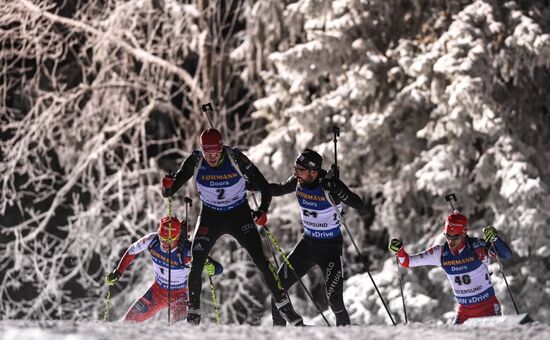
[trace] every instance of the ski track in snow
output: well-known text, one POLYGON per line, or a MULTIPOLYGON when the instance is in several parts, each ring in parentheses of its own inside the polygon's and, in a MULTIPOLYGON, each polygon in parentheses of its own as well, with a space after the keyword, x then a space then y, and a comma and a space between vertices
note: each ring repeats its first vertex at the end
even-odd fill
POLYGON ((0 340, 28 340, 32 339, 49 340, 92 340, 107 339, 111 340, 166 339, 184 339, 217 340, 243 339, 254 340, 268 339, 272 340, 306 339, 405 339, 409 340, 442 339, 448 340, 453 339, 521 339, 542 340, 550 339, 550 326, 538 322, 522 325, 514 325, 483 327, 425 324, 415 323, 393 327, 380 325, 339 327, 307 327, 303 328, 260 326, 249 326, 202 324, 198 326, 191 326, 184 323, 178 323, 170 327, 158 321, 141 324, 133 324, 117 322, 55 321, 6 321, 0 321, 0 340))

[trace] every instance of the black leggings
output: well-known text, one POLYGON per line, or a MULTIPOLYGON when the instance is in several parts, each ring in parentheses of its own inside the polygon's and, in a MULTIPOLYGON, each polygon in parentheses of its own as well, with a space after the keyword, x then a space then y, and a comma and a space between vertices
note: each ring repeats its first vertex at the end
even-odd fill
POLYGON ((266 258, 263 251, 261 239, 257 228, 252 218, 249 204, 245 203, 244 204, 227 212, 222 212, 214 211, 203 206, 200 217, 199 226, 194 233, 192 249, 192 256, 193 258, 188 280, 189 294, 189 313, 197 313, 200 308, 200 299, 202 287, 202 273, 207 256, 219 237, 225 234, 229 234, 238 241, 240 245, 246 249, 255 264, 262 273, 267 284, 273 295, 277 297, 282 296, 284 292, 280 281, 276 273, 276 269, 266 258))
MULTIPOLYGON (((318 265, 322 269, 329 304, 336 317, 337 325, 346 325, 350 324, 349 316, 343 302, 343 270, 342 247, 343 241, 341 237, 334 240, 319 240, 313 239, 303 236, 288 257, 289 261, 292 265, 296 274, 300 278, 308 272, 314 265, 318 265)), ((298 281, 295 276, 284 262, 279 269, 278 273, 284 289, 287 290, 298 281)), ((286 323, 272 303, 272 311, 274 324, 282 325, 286 323)))

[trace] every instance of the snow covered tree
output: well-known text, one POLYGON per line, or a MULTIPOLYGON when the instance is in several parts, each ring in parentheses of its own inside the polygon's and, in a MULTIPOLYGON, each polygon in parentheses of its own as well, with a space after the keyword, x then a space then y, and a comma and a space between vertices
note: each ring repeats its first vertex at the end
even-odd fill
MULTIPOLYGON (((165 171, 174 170, 196 145, 196 136, 208 124, 199 107, 208 101, 214 103, 213 123, 224 133, 226 144, 241 146, 271 182, 285 180, 299 151, 310 146, 324 155, 326 168, 334 161, 331 126, 341 127, 338 149, 341 178, 368 203, 363 211, 346 214, 346 221, 370 263, 370 268, 394 312, 400 305, 393 260, 386 251, 388 236, 400 236, 411 251, 442 241, 443 220, 450 210, 442 195, 455 191, 461 211, 469 217, 471 234, 492 223, 511 244, 516 257, 505 266, 520 308, 546 320, 550 317, 543 306, 549 303, 547 266, 550 216, 549 185, 550 100, 545 91, 550 84, 550 6, 540 1, 449 0, 226 1, 222 2, 161 0, 68 2, 19 0, 1 2, 0 107, 0 165, 2 189, 0 199, 0 311, 3 318, 80 318, 100 316, 103 300, 102 278, 133 239, 154 229, 167 208, 160 194, 159 180, 165 171)), ((223 238, 212 255, 226 266, 226 274, 215 283, 219 287, 223 322, 259 323, 260 311, 268 309, 267 291, 254 267, 230 239, 223 238)), ((454 307, 444 276, 430 269, 406 273, 406 297, 416 302, 410 316, 414 321, 440 319, 454 307)), ((351 243, 345 252, 347 281, 346 301, 353 322, 388 323, 351 243)), ((270 217, 271 229, 288 252, 299 237, 299 213, 293 197, 273 199, 270 217)), ((124 290, 126 298, 116 297, 115 317, 148 279, 140 270, 147 262, 136 262, 124 290)), ((314 318, 315 311, 298 288, 291 292, 298 310, 314 318)), ((313 272, 305 279, 316 297, 323 301, 322 273, 313 272)), ((177 217, 183 218, 182 196, 197 197, 193 187, 188 184, 175 199, 177 217)), ((510 304, 501 277, 494 275, 497 292, 506 307, 510 304)), ((189 215, 193 220, 198 212, 197 203, 189 215)))

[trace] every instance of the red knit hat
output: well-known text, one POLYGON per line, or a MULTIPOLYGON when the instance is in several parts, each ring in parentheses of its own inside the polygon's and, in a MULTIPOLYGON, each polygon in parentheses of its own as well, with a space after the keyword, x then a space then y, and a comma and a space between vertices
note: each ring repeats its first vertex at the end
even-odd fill
POLYGON ((453 214, 448 215, 446 219, 444 232, 448 235, 461 235, 466 233, 467 229, 468 221, 466 217, 457 210, 454 210, 453 214))
POLYGON ((210 128, 203 131, 200 136, 200 146, 204 153, 215 153, 221 150, 223 147, 222 135, 219 131, 213 128, 210 128))
POLYGON ((181 230, 181 222, 175 217, 171 217, 171 227, 170 225, 170 217, 163 217, 160 222, 158 230, 158 234, 160 239, 164 241, 171 241, 179 239, 181 230), (170 228, 172 229, 170 233, 170 228))

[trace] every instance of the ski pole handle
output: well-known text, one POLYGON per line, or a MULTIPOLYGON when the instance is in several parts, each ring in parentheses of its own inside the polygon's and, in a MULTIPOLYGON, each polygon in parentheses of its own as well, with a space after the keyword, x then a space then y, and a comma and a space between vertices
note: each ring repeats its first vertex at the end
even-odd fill
POLYGON ((202 112, 206 115, 208 121, 211 127, 214 128, 214 126, 211 119, 209 115, 209 112, 213 113, 214 111, 213 107, 211 103, 209 103, 201 105, 202 112))
POLYGON ((453 203, 453 199, 456 203, 457 202, 457 198, 455 194, 453 193, 449 193, 451 194, 445 195, 445 200, 450 204, 452 212, 456 211, 453 203))

